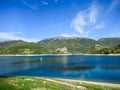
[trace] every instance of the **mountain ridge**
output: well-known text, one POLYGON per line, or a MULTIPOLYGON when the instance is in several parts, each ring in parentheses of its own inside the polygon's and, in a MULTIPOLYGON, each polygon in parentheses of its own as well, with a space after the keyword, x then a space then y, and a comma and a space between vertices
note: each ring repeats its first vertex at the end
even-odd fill
MULTIPOLYGON (((58 39, 78 39, 76 38, 83 39, 83 38, 86 39, 91 39, 97 41, 103 41, 107 39, 118 39, 119 41, 120 37, 103 37, 98 39, 98 40, 86 37, 73 36, 69 37, 65 36, 55 36, 57 37, 52 37, 43 39, 39 41, 33 43, 37 43, 44 40, 58 39)), ((28 41, 20 40, 3 40, 1 41, 0 42, 1 43, 14 41, 21 41, 26 42, 28 41)))
POLYGON ((102 53, 106 52, 110 53, 109 49, 113 50, 111 52, 117 51, 115 52, 119 53, 119 50, 115 50, 120 48, 110 48, 113 47, 117 47, 117 45, 120 45, 120 37, 116 37, 102 38, 98 39, 100 40, 96 40, 89 38, 73 37, 53 37, 55 38, 50 38, 44 39, 35 43, 33 42, 29 43, 31 42, 27 42, 20 40, 16 40, 0 42, 0 54, 14 54, 12 53, 17 54, 41 54, 43 53, 48 54, 46 53, 51 54, 74 54, 87 53, 92 54, 99 53, 103 52, 102 53), (106 49, 104 51, 104 48, 108 48, 106 49), (15 50, 15 51, 11 50, 13 49, 15 50), (16 48, 16 50, 14 49, 15 48, 16 48))

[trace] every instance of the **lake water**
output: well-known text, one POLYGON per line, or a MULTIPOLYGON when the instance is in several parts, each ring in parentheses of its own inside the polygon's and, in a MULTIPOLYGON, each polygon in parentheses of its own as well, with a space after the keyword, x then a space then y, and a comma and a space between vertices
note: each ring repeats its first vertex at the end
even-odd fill
POLYGON ((109 82, 116 83, 120 83, 120 56, 101 56, 77 55, 59 56, 49 55, 45 55, 47 56, 0 56, 0 76, 41 76, 58 78, 62 78, 73 79, 81 80, 98 81, 109 82))

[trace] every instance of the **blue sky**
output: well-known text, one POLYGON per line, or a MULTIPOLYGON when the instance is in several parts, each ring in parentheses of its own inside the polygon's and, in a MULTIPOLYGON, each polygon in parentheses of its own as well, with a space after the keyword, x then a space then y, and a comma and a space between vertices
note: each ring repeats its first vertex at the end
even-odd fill
POLYGON ((120 0, 0 0, 0 40, 22 40, 31 42, 32 41, 34 42, 39 41, 43 39, 52 37, 61 36, 72 37, 70 36, 86 37, 94 39, 98 39, 104 37, 120 37, 120 0))

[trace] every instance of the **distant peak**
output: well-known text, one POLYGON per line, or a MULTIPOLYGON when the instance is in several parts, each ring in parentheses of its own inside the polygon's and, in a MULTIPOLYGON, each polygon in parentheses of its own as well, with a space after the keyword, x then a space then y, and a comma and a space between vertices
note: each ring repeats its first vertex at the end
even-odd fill
POLYGON ((1 43, 8 42, 25 42, 22 40, 5 40, 0 42, 3 42, 1 43))
POLYGON ((66 36, 59 36, 54 38, 59 39, 72 39, 79 38, 81 37, 73 36, 69 37, 71 36, 68 37, 66 36))
POLYGON ((110 40, 115 39, 120 39, 120 37, 107 37, 105 38, 100 38, 98 41, 110 40))

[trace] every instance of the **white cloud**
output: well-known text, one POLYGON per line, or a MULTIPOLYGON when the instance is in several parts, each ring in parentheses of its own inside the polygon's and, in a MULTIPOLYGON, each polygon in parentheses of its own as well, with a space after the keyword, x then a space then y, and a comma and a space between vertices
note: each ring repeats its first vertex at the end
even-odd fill
POLYGON ((99 12, 99 7, 96 6, 94 2, 92 5, 88 10, 88 14, 89 22, 93 24, 97 23, 96 22, 97 17, 99 12))
POLYGON ((109 13, 110 12, 117 6, 120 5, 120 0, 112 0, 112 1, 107 12, 109 13))
POLYGON ((106 27, 107 26, 103 23, 99 24, 98 23, 95 27, 95 29, 101 29, 106 27))
POLYGON ((70 25, 72 29, 77 30, 75 31, 79 32, 80 35, 85 36, 89 36, 87 35, 91 33, 93 29, 99 29, 105 27, 105 24, 100 24, 100 25, 97 23, 101 23, 97 21, 100 10, 100 8, 97 4, 96 6, 96 3, 94 3, 90 6, 92 7, 90 7, 86 10, 78 12, 78 13, 74 19, 72 20, 71 25, 70 25))
POLYGON ((84 12, 79 12, 76 17, 75 20, 74 18, 71 24, 71 27, 77 31, 82 34, 84 34, 83 26, 85 26, 86 25, 85 16, 84 12))
POLYGON ((12 32, 15 33, 22 34, 24 32, 12 32))
POLYGON ((87 32, 86 30, 86 36, 89 36, 87 35, 93 31, 88 30, 87 32))
POLYGON ((77 34, 70 34, 72 35, 68 34, 63 34, 60 36, 67 37, 81 37, 77 34))
POLYGON ((42 1, 40 2, 44 5, 48 5, 48 2, 44 1, 42 1))
POLYGON ((31 0, 19 0, 21 3, 30 8, 34 10, 38 10, 40 7, 40 5, 48 5, 48 2, 47 2, 43 0, 39 1, 37 0, 33 0, 31 3, 31 0))
POLYGON ((19 0, 21 3, 30 8, 34 10, 38 10, 39 9, 39 5, 37 4, 31 4, 30 1, 23 0, 19 0))
POLYGON ((12 40, 23 40, 29 42, 36 42, 39 41, 35 39, 31 39, 20 37, 15 35, 16 31, 15 33, 5 32, 0 32, 0 37, 1 39, 12 40))

